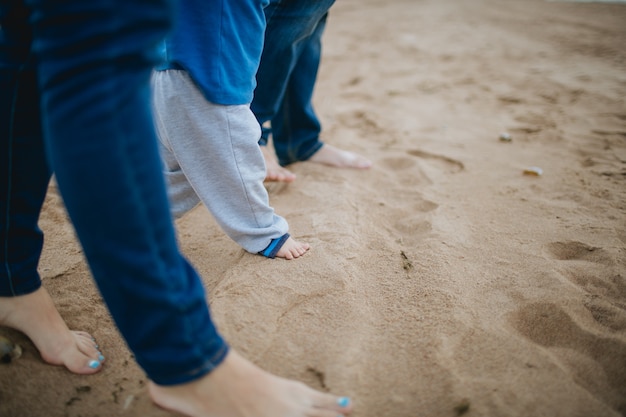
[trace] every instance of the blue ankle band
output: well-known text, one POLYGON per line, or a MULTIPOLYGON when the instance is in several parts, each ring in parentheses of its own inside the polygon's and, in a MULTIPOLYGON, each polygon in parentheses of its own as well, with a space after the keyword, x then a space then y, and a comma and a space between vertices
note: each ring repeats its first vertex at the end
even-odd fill
POLYGON ((258 253, 268 258, 274 258, 283 245, 290 236, 288 232, 286 234, 277 239, 273 239, 267 247, 263 250, 258 253))

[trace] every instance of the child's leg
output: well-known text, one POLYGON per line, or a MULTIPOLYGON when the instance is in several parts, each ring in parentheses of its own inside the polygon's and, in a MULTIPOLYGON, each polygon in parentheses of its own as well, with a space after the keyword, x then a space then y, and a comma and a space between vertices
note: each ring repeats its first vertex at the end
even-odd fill
MULTIPOLYGON (((161 156, 163 171, 167 186, 167 192, 170 203, 171 214, 175 218, 180 218, 200 203, 200 199, 189 182, 169 144, 168 132, 164 120, 160 117, 169 114, 166 112, 159 112, 157 106, 157 99, 153 97, 153 110, 157 135, 159 142, 159 152, 161 156)), ((152 89, 156 91, 155 84, 155 79, 159 77, 159 71, 154 71, 152 77, 152 89)), ((163 98, 159 96, 158 102, 162 102, 163 98)))
MULTIPOLYGON (((185 71, 169 70, 156 72, 153 78, 154 106, 161 130, 161 139, 174 156, 192 187, 226 233, 247 251, 257 253, 267 248, 271 241, 285 235, 288 230, 287 221, 275 214, 264 186, 265 168, 263 157, 257 143, 261 131, 255 118, 247 105, 222 106, 208 102, 185 71)), ((295 252, 291 251, 284 257, 297 257, 301 247, 295 252)), ((177 196, 170 191, 170 198, 175 206, 177 196)))

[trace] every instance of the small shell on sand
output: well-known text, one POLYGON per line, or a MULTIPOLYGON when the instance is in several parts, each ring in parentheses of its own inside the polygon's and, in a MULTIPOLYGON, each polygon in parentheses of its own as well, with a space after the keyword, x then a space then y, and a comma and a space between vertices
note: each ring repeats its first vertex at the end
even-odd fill
POLYGON ((534 166, 533 167, 529 167, 525 169, 524 169, 523 173, 524 175, 535 176, 540 176, 543 174, 543 170, 541 168, 534 166))
POLYGON ((502 132, 499 137, 500 141, 505 142, 510 142, 512 141, 512 137, 509 133, 505 132, 502 132))

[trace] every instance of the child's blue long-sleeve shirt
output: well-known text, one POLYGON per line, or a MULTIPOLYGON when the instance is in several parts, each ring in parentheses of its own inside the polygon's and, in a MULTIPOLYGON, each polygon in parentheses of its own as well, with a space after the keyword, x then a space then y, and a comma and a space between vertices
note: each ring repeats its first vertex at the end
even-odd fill
POLYGON ((166 40, 163 50, 164 63, 157 70, 182 69, 188 72, 208 100, 216 104, 227 105, 238 105, 251 103, 256 84, 255 77, 263 47, 265 24, 263 9, 270 0, 179 0, 174 28, 166 40))

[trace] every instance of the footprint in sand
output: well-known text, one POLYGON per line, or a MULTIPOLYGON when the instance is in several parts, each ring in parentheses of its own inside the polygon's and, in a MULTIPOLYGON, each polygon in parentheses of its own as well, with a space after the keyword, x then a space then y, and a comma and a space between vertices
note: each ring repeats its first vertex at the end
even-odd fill
POLYGON ((389 156, 378 163, 388 168, 393 175, 394 185, 384 190, 387 194, 385 201, 385 218, 389 219, 392 231, 402 237, 405 243, 421 239, 432 230, 431 213, 438 208, 438 204, 423 198, 421 190, 434 184, 438 178, 446 177, 464 170, 463 163, 453 158, 416 149, 411 149, 400 155, 389 156))
MULTIPOLYGON (((432 223, 430 220, 430 213, 438 207, 438 204, 427 200, 422 200, 405 206, 395 209, 396 213, 389 218, 395 219, 393 223, 395 229, 399 236, 403 237, 405 243, 409 243, 415 240, 419 240, 426 234, 432 231, 432 223)), ((393 208, 388 212, 393 213, 393 208)))
POLYGON ((465 169, 464 164, 460 161, 453 158, 420 150, 418 148, 413 150, 408 150, 407 153, 412 156, 424 159, 436 165, 440 169, 444 172, 450 174, 457 173, 465 169))
POLYGON ((550 257, 558 261, 561 275, 571 283, 583 290, 587 295, 584 305, 598 323, 613 332, 621 332, 626 330, 626 284, 626 278, 621 274, 617 263, 606 250, 575 241, 567 241, 565 242, 554 242, 545 246, 545 250, 550 257))
POLYGON ((556 123, 545 115, 533 113, 525 113, 525 114, 515 117, 515 120, 520 123, 520 126, 510 128, 509 131, 513 133, 518 133, 525 134, 529 135, 538 133, 546 129, 552 129, 556 127, 556 123))
POLYGON ((465 168, 463 163, 456 159, 443 155, 432 153, 418 149, 406 150, 406 153, 409 157, 396 158, 385 161, 387 165, 395 171, 409 168, 416 164, 418 166, 412 170, 415 174, 411 177, 403 176, 398 180, 405 181, 419 181, 421 184, 432 185, 436 183, 440 180, 444 180, 451 175, 463 171, 465 168))
POLYGON ((609 252, 601 248, 592 246, 576 241, 568 241, 564 242, 554 242, 545 246, 546 253, 559 262, 562 274, 571 282, 592 296, 601 297, 612 302, 626 312, 626 277, 621 275, 619 265, 609 252))
POLYGON ((519 97, 514 96, 510 95, 503 95, 498 97, 498 99, 502 104, 506 105, 517 104, 521 104, 525 103, 525 100, 519 97))
POLYGON ((569 241, 567 242, 554 242, 547 245, 546 246, 547 251, 557 260, 583 260, 593 262, 605 263, 609 261, 609 259, 605 252, 601 248, 593 247, 577 241, 569 241))
POLYGON ((412 158, 401 156, 403 157, 389 157, 382 160, 380 164, 388 168, 393 171, 402 171, 407 170, 414 167, 417 163, 414 158, 412 158))
POLYGON ((624 131, 615 130, 611 130, 593 129, 591 132, 602 137, 609 136, 614 136, 624 138, 626 138, 626 132, 624 131))
MULTIPOLYGON (((377 165, 387 168, 386 172, 390 174, 391 179, 394 183, 394 193, 399 192, 402 197, 402 201, 406 201, 408 190, 417 191, 421 190, 425 187, 433 184, 431 178, 424 169, 423 164, 419 164, 416 158, 404 154, 400 155, 389 156, 377 162, 377 165), (402 189, 397 189, 398 185, 402 189)), ((394 199, 392 195, 388 198, 394 199)))
POLYGON ((540 302, 527 305, 521 308, 510 317, 510 322, 521 334, 535 343, 549 349, 555 349, 561 364, 571 368, 574 373, 579 384, 614 407, 622 412, 626 411, 626 343, 616 338, 601 337, 582 328, 569 314, 556 304, 545 302, 540 302), (573 352, 573 354, 566 353, 563 349, 573 352))
MULTIPOLYGON (((393 176, 393 181, 402 183, 404 185, 413 185, 417 186, 432 185, 437 177, 446 176, 457 173, 465 169, 464 164, 460 161, 453 158, 428 152, 418 149, 406 150, 402 155, 395 155, 386 157, 378 162, 381 166, 387 167, 393 176)), ((403 201, 407 197, 401 192, 403 201)))
POLYGON ((603 337, 586 330, 570 314, 560 307, 551 303, 536 303, 523 307, 512 317, 512 323, 518 331, 536 343, 548 348, 572 349, 580 358, 587 357, 590 361, 571 359, 566 364, 575 371, 582 385, 597 396, 605 399, 623 413, 626 412, 626 342, 623 336, 626 326, 626 280, 623 275, 620 262, 608 250, 576 241, 559 241, 545 245, 544 250, 547 257, 556 260, 557 269, 566 281, 581 289, 586 294, 582 303, 598 325, 606 329, 603 337), (598 374, 590 371, 593 361, 600 366, 602 373, 598 374), (609 387, 599 381, 605 379, 609 387))
POLYGON ((357 110, 344 113, 340 113, 337 117, 340 125, 351 128, 355 128, 362 132, 369 133, 379 133, 383 131, 377 122, 375 115, 362 110, 357 110))

